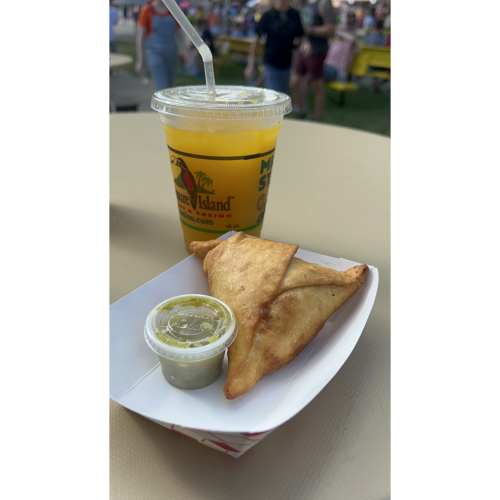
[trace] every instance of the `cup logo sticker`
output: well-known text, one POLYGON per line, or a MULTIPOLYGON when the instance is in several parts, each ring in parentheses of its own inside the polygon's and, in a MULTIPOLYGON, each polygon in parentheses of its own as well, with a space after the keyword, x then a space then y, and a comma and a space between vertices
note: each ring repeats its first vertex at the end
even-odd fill
POLYGON ((172 155, 170 158, 171 163, 181 168, 181 171, 179 175, 175 180, 175 183, 186 190, 188 192, 192 207, 196 210, 197 198, 197 188, 194 177, 188 168, 187 165, 183 159, 172 155))
POLYGON ((195 175, 197 179, 197 187, 198 193, 209 194, 215 194, 215 191, 211 191, 206 189, 205 186, 211 186, 213 183, 212 179, 209 177, 202 171, 196 171, 195 175))
POLYGON ((257 208, 260 212, 265 207, 266 201, 266 195, 264 194, 262 194, 259 198, 257 202, 257 208))
POLYGON ((266 152, 237 156, 210 156, 176 150, 169 145, 170 155, 176 193, 181 221, 184 225, 199 231, 217 234, 222 234, 230 230, 249 231, 262 224, 267 202, 267 191, 269 187, 274 158, 274 148, 266 152), (237 192, 244 193, 243 200, 238 203, 238 196, 229 195, 235 186, 237 192), (243 170, 242 178, 249 178, 243 186, 238 177, 239 169, 243 170), (227 162, 237 162, 234 169, 226 169, 227 162), (224 162, 224 168, 217 169, 219 162, 224 162), (252 169, 256 176, 250 175, 252 169), (190 162, 192 171, 187 167, 190 162), (254 196, 250 193, 255 189, 254 196))

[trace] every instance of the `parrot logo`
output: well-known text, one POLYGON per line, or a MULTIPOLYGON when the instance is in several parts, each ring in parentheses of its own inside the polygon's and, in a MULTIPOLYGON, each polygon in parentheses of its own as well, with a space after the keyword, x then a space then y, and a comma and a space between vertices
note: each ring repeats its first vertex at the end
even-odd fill
POLYGON ((196 209, 197 199, 197 188, 193 174, 189 170, 184 160, 174 156, 170 156, 171 164, 178 166, 181 170, 180 178, 185 189, 187 190, 193 209, 196 209))

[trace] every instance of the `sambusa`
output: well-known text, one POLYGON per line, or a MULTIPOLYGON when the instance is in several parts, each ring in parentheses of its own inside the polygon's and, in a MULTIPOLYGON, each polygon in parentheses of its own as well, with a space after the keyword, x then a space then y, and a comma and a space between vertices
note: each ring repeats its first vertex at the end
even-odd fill
POLYGON ((244 233, 237 233, 227 240, 213 240, 202 242, 192 242, 190 248, 193 253, 204 260, 203 267, 208 279, 211 295, 228 304, 234 312, 239 324, 239 332, 234 342, 228 349, 228 376, 223 390, 227 399, 233 399, 249 391, 263 375, 271 373, 291 362, 317 334, 331 315, 336 311, 356 292, 367 276, 368 268, 365 264, 356 266, 344 272, 337 271, 294 257, 299 245, 274 242, 269 240, 246 237, 244 233))

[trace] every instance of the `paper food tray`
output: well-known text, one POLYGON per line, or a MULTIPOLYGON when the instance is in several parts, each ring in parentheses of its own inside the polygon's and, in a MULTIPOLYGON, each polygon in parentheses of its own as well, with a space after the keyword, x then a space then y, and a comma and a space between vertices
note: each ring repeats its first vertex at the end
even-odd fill
MULTIPOLYGON (((158 303, 173 296, 185 294, 209 294, 208 280, 203 270, 202 260, 192 255, 181 262, 110 306, 110 397, 123 406, 175 431, 182 433, 207 445, 236 457, 242 454, 277 427, 291 418, 307 405, 337 373, 356 345, 371 311, 376 296, 378 284, 378 270, 371 265, 364 284, 326 323, 324 327, 294 360, 274 373, 266 375, 247 393, 231 401, 227 400, 222 391, 227 375, 227 354, 224 359, 223 372, 215 383, 202 389, 191 391, 180 390, 170 385, 163 377, 158 357, 147 345, 144 338, 144 326, 147 315, 158 303)), ((295 256, 343 272, 359 263, 314 253, 299 248, 295 256)), ((219 239, 227 239, 235 233, 230 231, 219 239)))

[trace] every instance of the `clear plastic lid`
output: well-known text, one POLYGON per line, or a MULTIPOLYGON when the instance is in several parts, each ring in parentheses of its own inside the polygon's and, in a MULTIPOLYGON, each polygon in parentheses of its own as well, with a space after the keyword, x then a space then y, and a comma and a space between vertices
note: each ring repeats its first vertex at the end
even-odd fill
POLYGON ((292 111, 291 99, 288 95, 271 90, 253 87, 235 86, 217 86, 217 95, 215 99, 210 99, 207 94, 206 86, 192 86, 190 87, 177 87, 165 89, 154 93, 151 102, 151 107, 156 111, 177 116, 212 119, 245 119, 268 118, 276 116, 282 116, 292 111))
POLYGON ((163 357, 176 360, 195 361, 210 358, 222 352, 234 341, 238 330, 237 321, 232 310, 224 302, 209 296, 193 294, 173 297, 158 304, 149 314, 146 321, 144 332, 146 341, 152 350, 163 357))

